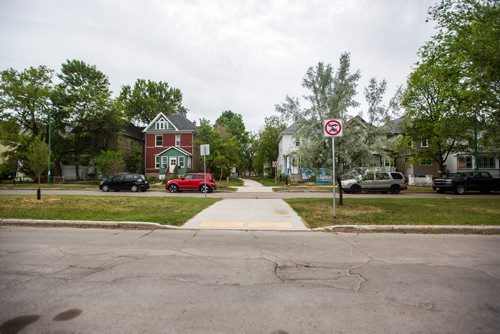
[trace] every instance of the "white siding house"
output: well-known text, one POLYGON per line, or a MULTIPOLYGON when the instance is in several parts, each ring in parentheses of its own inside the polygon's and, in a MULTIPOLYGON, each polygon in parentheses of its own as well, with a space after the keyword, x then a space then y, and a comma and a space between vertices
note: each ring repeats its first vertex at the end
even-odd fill
POLYGON ((300 172, 300 159, 296 155, 297 150, 300 145, 300 140, 295 137, 297 128, 296 124, 294 123, 286 129, 280 134, 279 141, 278 168, 278 173, 284 175, 288 175, 292 181, 298 181, 301 179, 300 172))

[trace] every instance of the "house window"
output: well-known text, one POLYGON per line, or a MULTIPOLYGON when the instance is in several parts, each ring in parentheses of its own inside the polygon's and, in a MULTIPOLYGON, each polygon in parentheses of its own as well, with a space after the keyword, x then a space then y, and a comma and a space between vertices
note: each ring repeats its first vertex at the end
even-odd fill
POLYGON ((429 139, 426 138, 422 139, 421 143, 421 147, 424 148, 428 147, 428 140, 429 139))
POLYGON ((470 156, 459 156, 458 159, 458 168, 461 169, 471 169, 472 167, 472 157, 470 156))
POLYGON ((483 169, 495 169, 496 165, 495 162, 495 158, 493 157, 482 156, 478 156, 477 159, 477 164, 478 168, 483 169))
POLYGON ((159 120, 156 124, 156 129, 159 130, 164 130, 166 127, 166 122, 163 118, 159 120))
POLYGON ((192 168, 192 166, 191 157, 188 157, 188 166, 186 167, 191 168, 192 168))
POLYGON ((185 158, 184 156, 180 156, 178 157, 179 165, 178 163, 179 167, 180 168, 184 168, 185 166, 185 158))
POLYGON ((409 140, 408 143, 408 147, 412 148, 413 146, 413 140, 409 140))
POLYGON ((296 147, 299 147, 300 145, 300 139, 296 139, 295 143, 296 147))
POLYGON ((175 145, 176 147, 180 147, 181 143, 181 136, 177 134, 176 136, 175 134, 175 145))
POLYGON ((156 147, 160 147, 163 146, 163 136, 161 135, 156 135, 155 138, 155 145, 156 147))
POLYGON ((160 158, 161 157, 157 156, 156 155, 155 168, 158 169, 160 168, 160 158))
POLYGON ((163 156, 162 159, 162 167, 165 167, 168 163, 168 156, 163 156))

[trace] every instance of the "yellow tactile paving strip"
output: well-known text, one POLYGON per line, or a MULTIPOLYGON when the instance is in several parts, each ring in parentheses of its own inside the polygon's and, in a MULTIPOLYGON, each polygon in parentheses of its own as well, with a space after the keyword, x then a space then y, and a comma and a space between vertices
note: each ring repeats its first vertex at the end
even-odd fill
POLYGON ((244 228, 253 229, 293 229, 293 225, 289 222, 234 222, 212 221, 204 221, 199 224, 199 228, 213 228, 236 229, 246 229, 244 228))

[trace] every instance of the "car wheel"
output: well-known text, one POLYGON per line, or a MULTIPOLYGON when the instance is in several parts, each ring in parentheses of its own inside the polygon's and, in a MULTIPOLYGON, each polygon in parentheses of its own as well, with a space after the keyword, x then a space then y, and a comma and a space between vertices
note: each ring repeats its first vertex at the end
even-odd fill
POLYGON ((454 192, 457 194, 461 195, 465 193, 465 189, 466 190, 464 185, 458 185, 456 186, 455 187, 454 192))
POLYGON ((172 193, 174 193, 178 191, 179 189, 177 185, 173 184, 172 184, 168 187, 168 191, 172 193))
POLYGON ((102 187, 102 191, 105 192, 109 192, 110 189, 109 186, 105 185, 102 187))
POLYGON ((361 187, 359 185, 355 184, 350 187, 350 192, 354 194, 357 194, 361 192, 361 187))
POLYGON ((401 189, 400 190, 400 186, 396 185, 392 185, 390 188, 390 192, 393 194, 399 194, 401 189))
POLYGON ((138 190, 138 189, 137 185, 133 185, 131 188, 132 193, 133 192, 137 192, 138 190))
POLYGON ((210 187, 205 184, 204 184, 200 186, 200 189, 199 187, 200 192, 204 193, 209 192, 210 187))

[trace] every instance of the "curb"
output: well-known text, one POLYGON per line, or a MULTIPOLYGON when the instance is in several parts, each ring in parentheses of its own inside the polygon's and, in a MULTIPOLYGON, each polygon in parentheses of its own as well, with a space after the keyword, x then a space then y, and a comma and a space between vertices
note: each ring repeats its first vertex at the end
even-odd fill
MULTIPOLYGON (((309 230, 273 230, 267 229, 258 231, 302 232, 322 232, 345 233, 405 233, 428 234, 480 234, 489 235, 500 234, 500 226, 471 226, 449 225, 334 225, 332 226, 322 227, 309 230)), ((162 225, 157 223, 139 222, 130 222, 122 221, 118 222, 112 221, 77 221, 55 220, 12 219, 0 219, 0 226, 16 226, 39 227, 60 227, 83 228, 125 229, 146 230, 198 230, 195 228, 191 228, 169 225, 162 225)), ((251 229, 216 229, 214 230, 248 231, 251 229)), ((211 230, 209 229, 199 229, 202 230, 211 230)))
POLYGON ((170 225, 162 225, 157 223, 137 222, 124 222, 102 221, 77 221, 55 220, 43 220, 21 219, 0 219, 0 226, 18 226, 41 227, 64 227, 87 228, 98 228, 121 229, 119 228, 128 229, 151 230, 162 229, 166 230, 173 229, 184 229, 181 227, 170 225))
POLYGON ((344 233, 403 233, 436 234, 500 234, 500 226, 480 226, 444 225, 335 225, 331 226, 313 229, 313 231, 337 232, 344 233))

